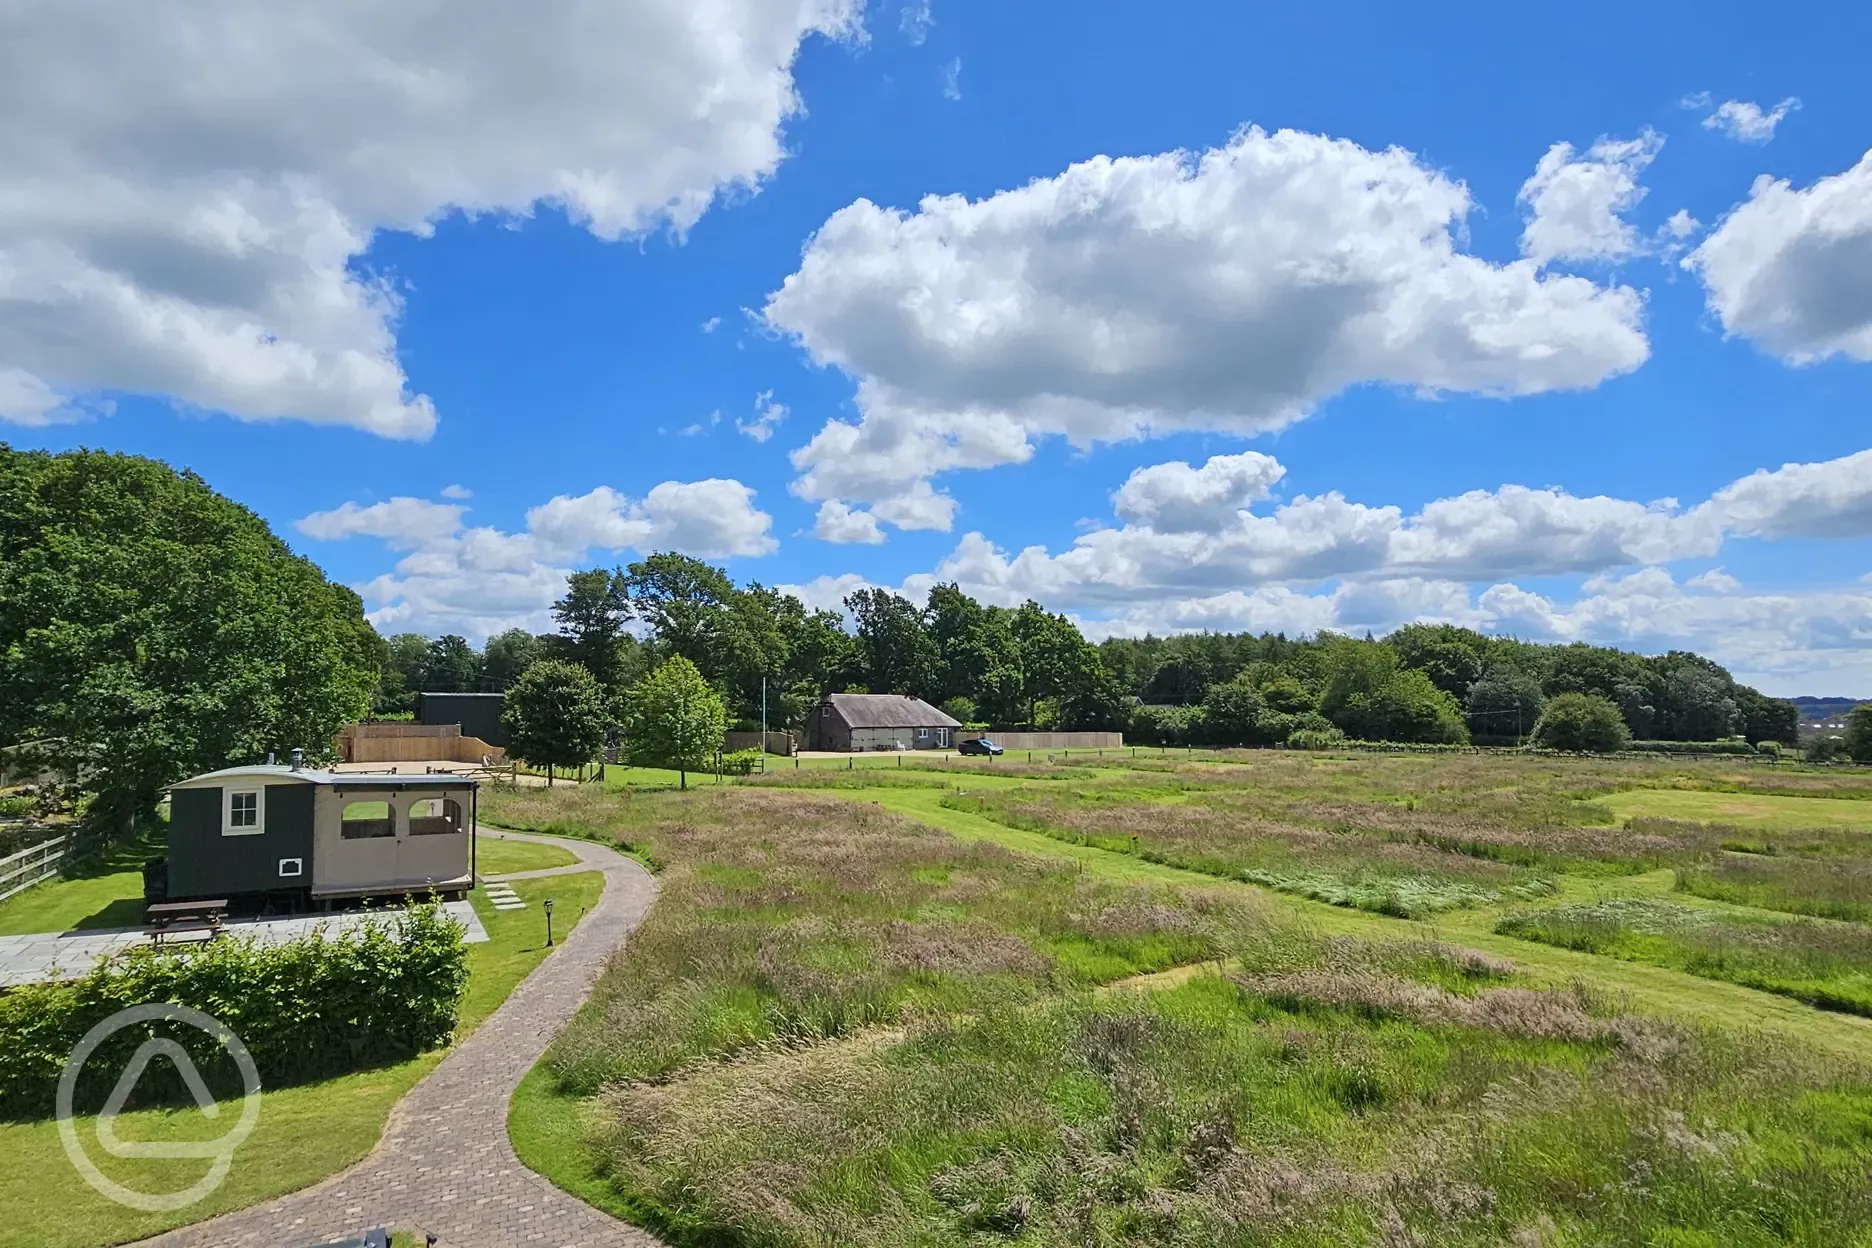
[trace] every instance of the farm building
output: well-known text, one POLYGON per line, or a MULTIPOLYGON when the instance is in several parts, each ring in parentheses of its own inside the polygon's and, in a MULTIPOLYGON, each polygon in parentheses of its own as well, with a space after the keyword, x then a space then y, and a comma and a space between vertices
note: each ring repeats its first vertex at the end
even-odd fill
POLYGON ((462 736, 476 738, 491 746, 504 748, 510 743, 502 719, 505 695, 501 693, 440 693, 420 692, 415 695, 415 722, 424 725, 457 725, 462 736))
POLYGON ((225 897, 238 909, 302 909, 340 899, 433 890, 444 895, 465 893, 474 883, 476 781, 459 775, 340 774, 292 766, 258 765, 231 768, 198 776, 172 786, 167 858, 159 871, 161 899, 175 901, 225 897))
POLYGON ((832 694, 825 697, 806 723, 806 742, 809 749, 836 751, 939 749, 951 747, 962 723, 919 698, 889 694, 832 694))

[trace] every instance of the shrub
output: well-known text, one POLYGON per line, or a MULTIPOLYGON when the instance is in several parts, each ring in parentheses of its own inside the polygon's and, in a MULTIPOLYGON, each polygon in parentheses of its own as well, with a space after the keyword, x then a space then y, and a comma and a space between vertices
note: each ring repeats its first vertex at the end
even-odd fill
POLYGON ((738 776, 752 775, 761 765, 763 751, 756 748, 749 748, 725 754, 720 759, 722 774, 738 776))
POLYGON ((1287 738, 1287 745, 1292 748, 1314 750, 1332 749, 1343 745, 1346 741, 1345 734, 1335 727, 1329 726, 1323 727, 1305 727, 1295 729, 1287 738))
POLYGON ((1803 752, 1804 761, 1820 763, 1831 763, 1849 759, 1844 738, 1836 735, 1816 738, 1808 743, 1803 752))
POLYGON ((1629 729, 1617 706, 1603 697, 1580 693, 1561 693, 1547 702, 1532 734, 1533 743, 1540 747, 1563 751, 1605 753, 1618 751, 1629 743, 1629 729))
MULTIPOLYGON (((139 946, 80 977, 18 987, 0 999, 0 1117, 13 1118, 49 1114, 67 1057, 92 1027, 127 1007, 164 1001, 203 1010, 228 1026, 249 1050, 264 1084, 274 1086, 328 1077, 413 1056, 452 1037, 468 975, 461 929, 433 900, 346 930, 327 940, 315 935, 275 945, 231 938, 188 949, 139 946)), ((78 1082, 74 1103, 84 1110, 100 1106, 136 1048, 152 1036, 170 1036, 185 1048, 211 1088, 222 1091, 240 1086, 235 1066, 217 1041, 193 1027, 155 1023, 126 1027, 104 1042, 78 1082)), ((183 1091, 170 1063, 154 1062, 136 1088, 141 1101, 172 1099, 183 1091)))
POLYGON ((1854 762, 1872 762, 1872 703, 1865 703, 1855 707, 1848 716, 1844 743, 1846 752, 1854 762))

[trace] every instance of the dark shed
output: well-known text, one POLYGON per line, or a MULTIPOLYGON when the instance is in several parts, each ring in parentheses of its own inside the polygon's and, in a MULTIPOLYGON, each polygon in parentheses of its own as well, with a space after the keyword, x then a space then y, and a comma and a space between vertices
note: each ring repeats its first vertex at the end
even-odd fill
POLYGON ((416 696, 416 722, 427 725, 459 724, 463 736, 477 738, 489 745, 504 748, 508 746, 509 741, 502 719, 505 695, 501 693, 441 693, 419 692, 416 696))

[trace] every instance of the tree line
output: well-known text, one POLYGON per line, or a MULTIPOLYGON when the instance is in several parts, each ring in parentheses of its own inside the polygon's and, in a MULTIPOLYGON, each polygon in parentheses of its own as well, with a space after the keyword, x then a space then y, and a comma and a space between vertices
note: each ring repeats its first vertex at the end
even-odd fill
POLYGON ((1119 730, 1140 743, 1229 745, 1322 744, 1338 739, 1434 744, 1511 744, 1535 737, 1545 715, 1549 734, 1607 749, 1632 739, 1689 742, 1733 739, 1794 745, 1798 718, 1793 703, 1762 695, 1707 658, 1680 650, 1653 657, 1585 643, 1539 644, 1443 624, 1412 624, 1383 637, 1213 633, 1088 641, 1069 618, 1030 601, 1013 608, 982 604, 953 584, 935 586, 921 605, 886 589, 865 588, 844 598, 845 613, 810 609, 794 596, 755 582, 739 587, 719 568, 679 554, 659 553, 622 567, 575 572, 553 612, 558 631, 537 636, 517 630, 495 636, 479 655, 459 636, 432 641, 412 634, 392 638, 378 694, 380 709, 391 709, 407 689, 505 688, 541 658, 584 667, 619 724, 625 720, 630 688, 669 658, 682 657, 721 698, 726 719, 742 727, 769 726, 798 727, 825 693, 840 691, 909 694, 934 703, 965 724, 1000 729, 1119 730))

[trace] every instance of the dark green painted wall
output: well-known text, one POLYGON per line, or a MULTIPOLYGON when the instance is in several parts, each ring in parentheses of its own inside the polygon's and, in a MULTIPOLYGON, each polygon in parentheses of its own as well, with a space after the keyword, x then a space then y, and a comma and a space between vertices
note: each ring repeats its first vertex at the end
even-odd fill
POLYGON ((224 897, 284 888, 310 887, 312 880, 314 784, 274 784, 265 787, 264 833, 258 835, 222 836, 223 790, 219 788, 179 789, 172 792, 168 858, 168 895, 173 899, 224 897), (277 873, 280 858, 302 858, 303 875, 282 880, 277 873))

